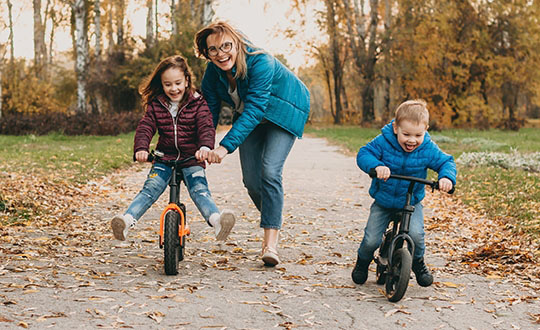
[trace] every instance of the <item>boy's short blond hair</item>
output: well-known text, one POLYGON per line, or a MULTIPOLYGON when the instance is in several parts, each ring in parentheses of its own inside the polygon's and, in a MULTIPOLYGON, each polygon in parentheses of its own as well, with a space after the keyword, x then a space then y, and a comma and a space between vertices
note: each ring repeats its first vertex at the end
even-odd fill
POLYGON ((429 123, 429 112, 427 108, 427 104, 424 100, 420 99, 413 100, 409 100, 404 102, 399 105, 395 112, 395 122, 398 126, 402 121, 407 120, 412 122, 416 124, 425 124, 427 127, 429 123))

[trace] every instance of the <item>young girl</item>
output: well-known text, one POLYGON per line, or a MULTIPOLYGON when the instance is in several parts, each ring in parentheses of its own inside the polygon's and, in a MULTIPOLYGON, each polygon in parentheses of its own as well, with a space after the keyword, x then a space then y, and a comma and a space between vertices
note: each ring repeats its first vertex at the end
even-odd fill
MULTIPOLYGON (((235 218, 231 210, 220 213, 209 191, 205 173, 205 159, 215 143, 215 132, 212 116, 205 100, 193 87, 193 81, 191 71, 183 57, 176 55, 167 58, 160 62, 153 72, 139 87, 143 106, 146 106, 146 111, 136 130, 134 145, 135 159, 140 162, 147 161, 150 143, 156 131, 160 134, 156 149, 164 154, 163 160, 184 159, 194 155, 198 159, 184 163, 182 170, 186 186, 193 201, 208 224, 215 229, 216 239, 225 241, 235 223, 235 218)), ((163 163, 154 162, 142 189, 134 199, 124 214, 115 216, 111 221, 111 225, 115 239, 125 240, 129 229, 133 227, 142 216, 167 188, 172 169, 163 163)))

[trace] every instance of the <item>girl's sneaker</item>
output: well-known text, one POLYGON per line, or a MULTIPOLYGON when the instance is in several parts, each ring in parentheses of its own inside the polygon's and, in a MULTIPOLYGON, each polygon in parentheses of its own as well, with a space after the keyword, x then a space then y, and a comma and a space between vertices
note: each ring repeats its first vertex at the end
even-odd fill
POLYGON ((265 265, 265 266, 272 267, 273 267, 280 263, 280 260, 276 249, 267 246, 263 248, 262 262, 263 261, 265 265))
POLYGON ((214 221, 213 225, 215 230, 216 235, 216 239, 222 241, 226 240, 232 229, 235 223, 235 217, 232 211, 228 210, 223 210, 219 216, 219 221, 212 220, 214 221))
POLYGON ((116 215, 111 221, 111 225, 113 232, 114 237, 119 240, 123 240, 122 241, 126 240, 129 229, 134 221, 130 221, 125 215, 116 215))

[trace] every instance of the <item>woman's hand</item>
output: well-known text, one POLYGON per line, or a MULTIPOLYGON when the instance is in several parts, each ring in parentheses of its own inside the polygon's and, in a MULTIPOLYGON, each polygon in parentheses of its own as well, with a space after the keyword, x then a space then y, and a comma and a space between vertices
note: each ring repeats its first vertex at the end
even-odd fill
POLYGON ((206 159, 208 163, 212 164, 213 163, 221 163, 221 162, 225 157, 228 153, 227 148, 226 150, 223 146, 219 146, 219 147, 213 150, 209 151, 208 155, 206 159))
POLYGON ((439 180, 439 190, 446 192, 449 192, 452 188, 453 186, 452 181, 447 178, 443 178, 439 180))
POLYGON ((147 151, 141 150, 142 151, 137 151, 135 155, 135 159, 139 162, 146 162, 148 158, 149 153, 147 151))
POLYGON ((385 166, 377 166, 375 169, 377 174, 377 178, 386 181, 390 176, 391 172, 389 168, 385 166))

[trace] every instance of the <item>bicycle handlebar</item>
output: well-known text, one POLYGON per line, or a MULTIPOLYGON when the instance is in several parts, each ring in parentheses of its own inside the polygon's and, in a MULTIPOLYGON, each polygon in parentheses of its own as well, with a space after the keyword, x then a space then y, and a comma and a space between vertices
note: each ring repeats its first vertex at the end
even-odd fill
MULTIPOLYGON (((174 165, 180 165, 192 160, 196 159, 196 157, 195 156, 191 156, 186 158, 182 160, 178 160, 162 161, 160 156, 156 155, 153 149, 148 155, 147 160, 147 162, 153 162, 154 160, 159 161, 171 166, 174 165)), ((135 156, 134 154, 133 156, 133 160, 136 161, 135 156)))
MULTIPOLYGON (((433 189, 432 190, 436 189, 439 190, 439 183, 434 181, 429 180, 415 177, 399 175, 395 174, 390 174, 390 178, 411 181, 418 183, 424 184, 429 186, 433 189)), ((375 169, 371 169, 369 173, 368 173, 371 178, 377 178, 377 173, 375 169)), ((451 190, 447 193, 449 194, 453 194, 455 190, 455 186, 453 186, 451 190)))

